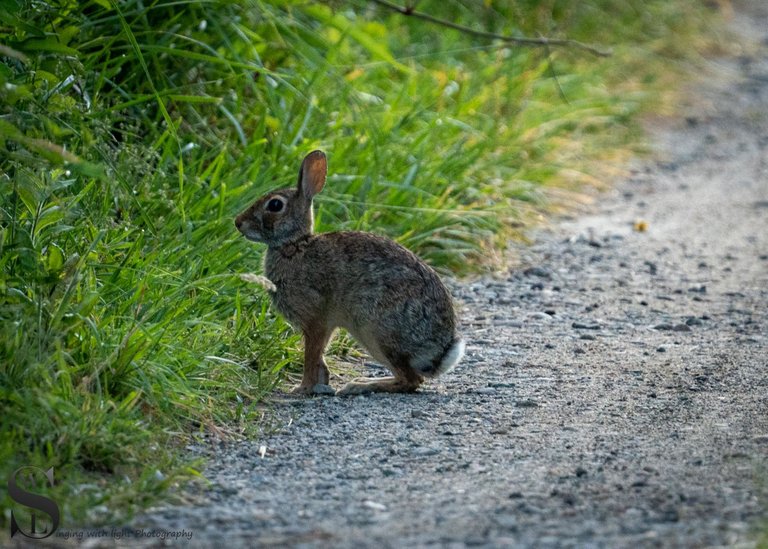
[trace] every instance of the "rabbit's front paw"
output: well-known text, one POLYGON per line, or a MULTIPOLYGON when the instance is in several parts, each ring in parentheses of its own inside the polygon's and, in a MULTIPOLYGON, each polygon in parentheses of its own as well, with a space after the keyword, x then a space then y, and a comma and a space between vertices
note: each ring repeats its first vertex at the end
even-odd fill
POLYGON ((313 395, 335 395, 336 391, 331 386, 327 384, 318 383, 314 385, 308 385, 300 384, 290 391, 294 394, 313 395))

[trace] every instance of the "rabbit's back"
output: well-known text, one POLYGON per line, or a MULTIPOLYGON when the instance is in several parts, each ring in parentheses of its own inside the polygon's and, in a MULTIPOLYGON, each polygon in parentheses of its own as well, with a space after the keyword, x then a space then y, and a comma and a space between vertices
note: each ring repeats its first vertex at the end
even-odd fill
POLYGON ((436 273, 407 249, 388 239, 368 233, 356 232, 332 232, 309 237, 298 243, 268 252, 265 267, 267 276, 278 288, 273 296, 276 307, 296 327, 307 328, 308 323, 321 322, 330 327, 343 327, 362 343, 376 359, 391 363, 394 356, 407 361, 428 376, 432 361, 440 359, 457 339, 456 328, 457 323, 450 295, 436 273))

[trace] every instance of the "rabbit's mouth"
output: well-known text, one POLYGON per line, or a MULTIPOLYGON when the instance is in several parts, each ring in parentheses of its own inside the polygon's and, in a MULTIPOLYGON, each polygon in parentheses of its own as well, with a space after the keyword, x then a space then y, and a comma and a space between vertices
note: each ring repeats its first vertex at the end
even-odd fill
POLYGON ((264 242, 263 237, 259 232, 254 230, 250 228, 245 228, 240 231, 246 239, 253 242, 262 243, 264 242))
POLYGON ((252 222, 242 216, 238 216, 235 220, 235 224, 239 232, 247 239, 254 242, 264 242, 263 235, 254 227, 252 222))

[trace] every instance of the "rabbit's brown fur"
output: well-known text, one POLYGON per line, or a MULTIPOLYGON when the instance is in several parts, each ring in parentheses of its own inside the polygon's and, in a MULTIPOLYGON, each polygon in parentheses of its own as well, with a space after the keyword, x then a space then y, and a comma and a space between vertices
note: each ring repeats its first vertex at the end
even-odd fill
POLYGON ((450 295, 434 271, 408 250, 389 239, 363 232, 337 232, 312 235, 312 197, 325 186, 326 160, 323 152, 315 151, 307 156, 302 164, 297 187, 278 190, 267 194, 236 218, 236 226, 248 239, 268 244, 264 273, 277 289, 271 294, 275 306, 293 326, 301 330, 305 339, 304 379, 295 392, 313 393, 318 385, 328 385, 329 373, 323 358, 323 352, 334 330, 342 326, 370 352, 372 356, 390 369, 395 377, 357 380, 346 385, 339 394, 352 394, 375 391, 414 392, 426 378, 435 377, 457 364, 463 352, 463 342, 457 333, 457 321, 450 295))

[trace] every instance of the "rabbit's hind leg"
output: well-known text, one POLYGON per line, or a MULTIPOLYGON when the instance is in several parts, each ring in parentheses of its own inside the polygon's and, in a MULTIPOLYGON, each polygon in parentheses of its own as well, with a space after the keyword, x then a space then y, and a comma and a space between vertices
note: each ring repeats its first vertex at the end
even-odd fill
POLYGON ((425 379, 409 366, 399 368, 391 367, 395 376, 380 378, 361 378, 348 383, 335 394, 339 395, 356 395, 377 392, 402 393, 411 393, 416 391, 425 379))
POLYGON ((395 377, 387 377, 383 378, 375 378, 371 379, 365 378, 347 383, 345 386, 335 393, 340 396, 365 394, 376 392, 405 393, 411 393, 416 391, 420 385, 420 382, 410 382, 401 378, 395 377))

